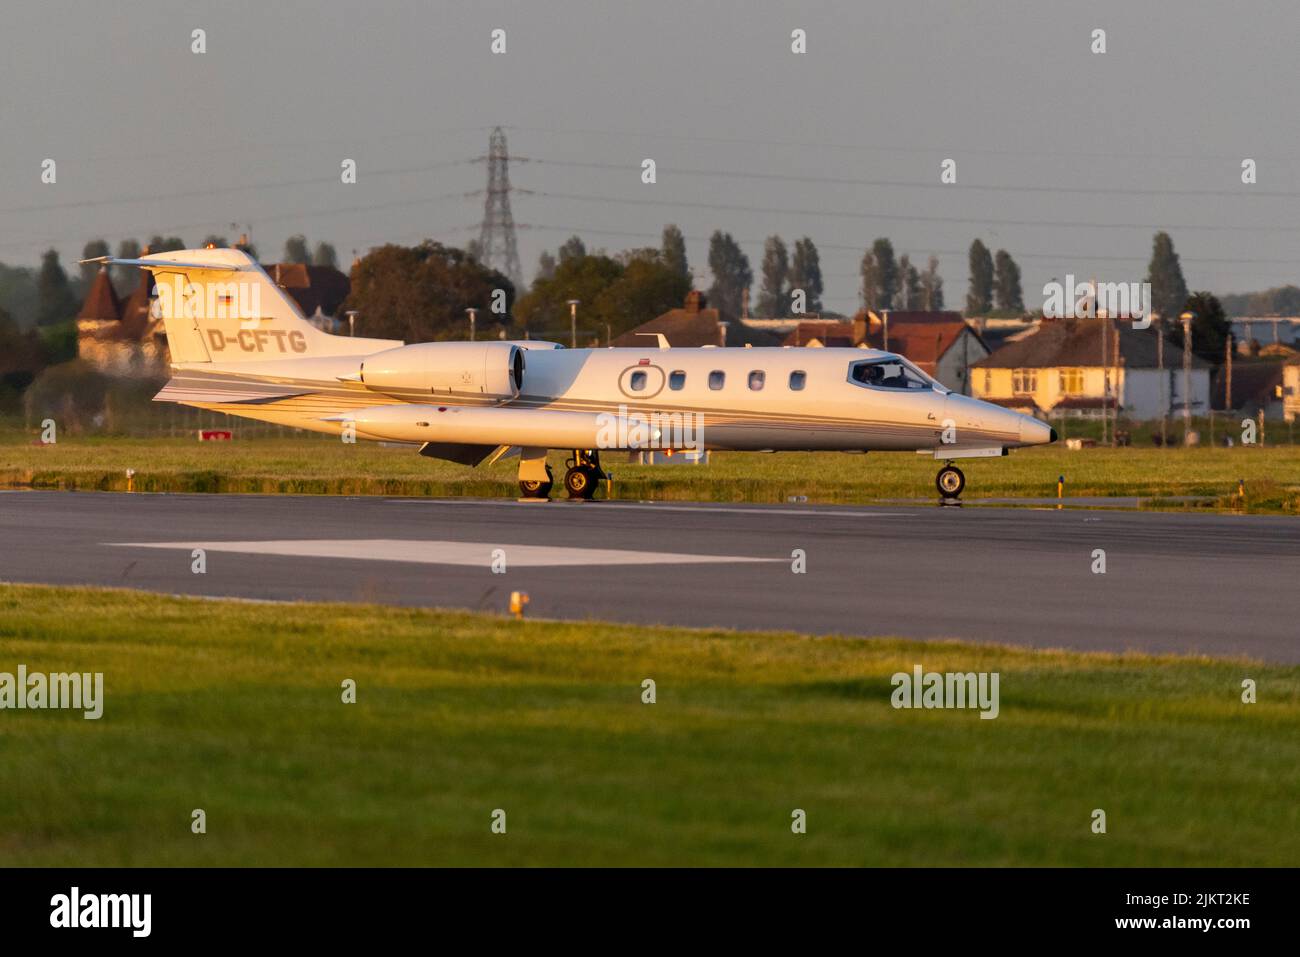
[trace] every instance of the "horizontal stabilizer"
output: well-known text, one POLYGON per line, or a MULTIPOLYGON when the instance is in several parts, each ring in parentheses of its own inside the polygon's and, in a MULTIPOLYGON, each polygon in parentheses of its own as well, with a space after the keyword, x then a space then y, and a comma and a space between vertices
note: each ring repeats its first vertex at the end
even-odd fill
POLYGON ((311 394, 309 390, 272 383, 225 381, 207 377, 181 375, 171 378, 154 397, 154 401, 167 401, 181 403, 228 403, 263 404, 302 395, 311 394))

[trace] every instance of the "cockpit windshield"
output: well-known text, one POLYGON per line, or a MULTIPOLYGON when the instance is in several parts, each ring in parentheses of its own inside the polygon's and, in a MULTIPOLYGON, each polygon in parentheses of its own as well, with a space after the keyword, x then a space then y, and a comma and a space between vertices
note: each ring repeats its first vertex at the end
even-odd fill
POLYGON ((861 385, 879 388, 920 391, 927 390, 947 391, 919 369, 902 357, 892 356, 890 357, 859 361, 851 364, 849 376, 850 380, 861 385))

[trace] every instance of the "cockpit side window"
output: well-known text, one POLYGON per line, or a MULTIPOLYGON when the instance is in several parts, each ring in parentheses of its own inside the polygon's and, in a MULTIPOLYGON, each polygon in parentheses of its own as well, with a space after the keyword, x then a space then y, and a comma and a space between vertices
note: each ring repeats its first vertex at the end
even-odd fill
POLYGON ((850 380, 860 385, 876 388, 919 391, 932 389, 932 384, 921 372, 897 357, 855 362, 850 367, 850 380))

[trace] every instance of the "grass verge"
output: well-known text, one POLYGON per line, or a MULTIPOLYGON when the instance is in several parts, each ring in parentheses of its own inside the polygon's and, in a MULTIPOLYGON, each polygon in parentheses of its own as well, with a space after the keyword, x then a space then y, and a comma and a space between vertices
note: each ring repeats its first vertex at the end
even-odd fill
MULTIPOLYGON (((266 438, 201 444, 191 439, 68 437, 51 446, 32 445, 29 436, 11 432, 0 436, 0 487, 125 491, 196 492, 515 497, 518 493, 513 460, 477 470, 421 457, 411 448, 386 447, 371 443, 349 445, 320 438, 266 438)), ((1133 496, 1163 499, 1155 506, 1300 514, 1300 446, 1281 445, 1266 447, 1162 449, 1147 448, 1067 450, 1061 447, 1017 451, 1000 459, 961 461, 968 480, 965 497, 1055 497, 1058 476, 1065 477, 1067 497, 1133 496), (1241 480, 1248 491, 1243 502, 1236 496, 1241 480)), ((856 455, 837 453, 716 453, 709 465, 640 466, 606 455, 605 467, 615 475, 615 498, 770 503, 805 496, 809 502, 860 504, 892 498, 933 499, 936 461, 907 453, 856 455)), ((555 454, 551 463, 558 479, 563 473, 562 456, 555 454)))
POLYGON ((511 620, 468 613, 340 605, 282 605, 178 598, 123 591, 0 585, 0 671, 102 671, 106 700, 100 721, 65 711, 0 711, 0 861, 17 865, 1290 865, 1300 855, 1300 668, 1230 661, 1048 652, 987 646, 511 620), (919 663, 933 671, 999 671, 1001 716, 982 721, 974 711, 892 709, 890 675, 919 663), (1259 704, 1241 703, 1241 681, 1258 682, 1259 704), (807 834, 790 833, 794 808, 807 811, 807 834), (357 704, 341 703, 341 681, 357 681, 357 704), (490 833, 490 815, 506 810, 508 834, 490 833), (207 834, 189 830, 194 808, 207 812, 207 834), (1091 833, 1095 808, 1107 811, 1107 834, 1091 833), (657 704, 642 704, 642 681, 656 681, 657 704))

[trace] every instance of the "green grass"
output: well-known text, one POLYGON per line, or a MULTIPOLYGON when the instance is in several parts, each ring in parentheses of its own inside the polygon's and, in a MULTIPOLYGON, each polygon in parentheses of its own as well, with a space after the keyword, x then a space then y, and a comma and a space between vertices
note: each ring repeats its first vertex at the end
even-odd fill
MULTIPOLYGON (((318 437, 261 438, 201 444, 193 439, 64 437, 52 446, 32 445, 33 436, 11 430, 0 434, 0 487, 100 490, 126 490, 128 467, 135 470, 133 489, 140 491, 442 496, 516 496, 514 461, 476 470, 419 456, 413 448, 393 448, 371 443, 346 444, 318 437)), ((1015 451, 1005 458, 961 461, 969 483, 964 498, 1055 495, 1057 475, 1065 475, 1067 496, 1198 497, 1196 503, 1170 503, 1171 507, 1243 508, 1250 511, 1300 512, 1300 446, 1172 449, 1138 448, 1069 450, 1059 446, 1015 451), (1235 500, 1238 479, 1247 481, 1245 505, 1235 500)), ((854 455, 838 453, 716 453, 708 466, 640 466, 627 463, 624 456, 606 455, 604 464, 615 476, 614 497, 733 502, 781 502, 800 494, 815 502, 864 503, 890 498, 934 498, 935 461, 909 453, 854 455)), ((558 479, 564 469, 558 453, 551 458, 558 479)))
POLYGON ((106 703, 101 721, 55 711, 0 711, 0 863, 12 865, 1290 865, 1300 857, 1300 668, 1214 660, 1040 652, 989 646, 510 620, 486 615, 362 606, 219 602, 103 590, 0 585, 0 670, 103 671, 106 703), (999 671, 1002 715, 981 721, 973 711, 905 711, 889 707, 890 675, 920 663, 928 670, 999 671), (1240 703, 1242 678, 1259 682, 1259 704, 1240 703), (340 703, 340 683, 349 677, 359 684, 356 705, 340 703), (1090 833, 1092 809, 1107 810, 1108 834, 1090 833), (793 808, 808 812, 808 834, 789 831, 793 808), (490 814, 505 809, 509 833, 490 834, 490 814), (207 811, 207 834, 190 833, 193 808, 207 811), (639 701, 644 678, 657 681, 658 703, 639 701))

